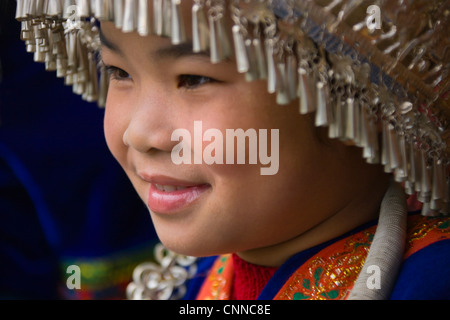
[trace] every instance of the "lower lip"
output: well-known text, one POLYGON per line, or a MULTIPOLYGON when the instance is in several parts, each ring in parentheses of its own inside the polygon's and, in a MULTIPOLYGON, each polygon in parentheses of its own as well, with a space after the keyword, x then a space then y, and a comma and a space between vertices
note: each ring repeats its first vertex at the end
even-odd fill
POLYGON ((193 202, 199 198, 206 190, 210 188, 208 184, 189 187, 185 189, 168 192, 162 191, 158 189, 151 183, 148 196, 148 204, 150 211, 158 213, 167 214, 175 212, 186 207, 193 202))

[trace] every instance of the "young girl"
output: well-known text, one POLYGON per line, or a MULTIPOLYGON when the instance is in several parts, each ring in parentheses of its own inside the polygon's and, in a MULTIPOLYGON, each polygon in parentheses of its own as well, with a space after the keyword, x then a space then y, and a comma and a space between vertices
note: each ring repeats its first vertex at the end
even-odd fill
MULTIPOLYGON (((444 70, 449 70, 448 56, 438 41, 447 22, 436 8, 445 5, 443 0, 427 11, 423 1, 381 7, 358 3, 334 1, 325 7, 314 1, 175 1, 136 1, 136 6, 127 1, 101 1, 89 8, 101 22, 100 29, 102 69, 107 71, 109 82, 105 113, 105 135, 109 148, 128 176, 140 197, 147 205, 159 238, 166 248, 179 254, 161 258, 162 267, 142 266, 130 291, 130 296, 170 297, 171 291, 188 275, 172 264, 190 265, 193 261, 178 255, 206 257, 195 261, 199 269, 188 284, 187 299, 412 299, 449 298, 450 278, 444 264, 450 260, 450 222, 448 218, 432 218, 414 214, 407 217, 407 194, 417 191, 425 215, 446 214, 448 202, 446 128, 449 112, 445 92, 449 89, 444 70), (434 82, 423 81, 426 71, 431 78, 431 57, 443 59, 434 82), (405 24, 405 17, 420 16, 425 22, 418 27, 405 24), (379 30, 377 23, 389 20, 390 25, 379 30), (166 287, 148 282, 148 278, 165 283, 166 287), (138 285, 142 281, 148 284, 148 289, 138 285), (432 41, 435 51, 426 48, 432 41)), ((81 19, 76 26, 70 19, 65 23, 69 63, 62 70, 67 81, 74 83, 85 96, 95 76, 87 71, 89 81, 79 81, 82 57, 92 57, 95 40, 85 40, 98 34, 98 28, 81 19), (77 54, 70 61, 75 41, 77 54)), ((79 0, 76 15, 83 17, 89 3, 79 0)), ((417 211, 419 207, 412 196, 408 201, 417 211)), ((18 18, 25 16, 18 8, 18 18)))

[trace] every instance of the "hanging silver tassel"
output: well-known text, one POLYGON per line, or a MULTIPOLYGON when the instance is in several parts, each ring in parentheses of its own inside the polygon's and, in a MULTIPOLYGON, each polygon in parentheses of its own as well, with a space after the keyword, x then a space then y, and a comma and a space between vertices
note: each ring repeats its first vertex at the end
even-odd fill
POLYGON ((266 40, 265 43, 266 54, 267 64, 267 89, 268 93, 275 93, 277 89, 277 74, 275 60, 274 55, 275 53, 274 40, 270 39, 272 40, 266 40))
POLYGON ((426 152, 425 150, 421 150, 419 155, 420 157, 421 177, 421 181, 419 197, 418 197, 421 202, 430 202, 431 198, 431 192, 432 188, 431 181, 431 176, 430 169, 427 163, 426 158, 426 152))
POLYGON ((430 208, 434 210, 438 210, 441 209, 443 201, 445 198, 445 181, 444 183, 445 172, 444 167, 442 161, 435 157, 433 160, 433 167, 432 186, 432 190, 430 208))
POLYGON ((162 23, 162 36, 167 37, 171 37, 172 17, 172 1, 170 0, 163 0, 162 7, 162 16, 163 14, 162 23))
POLYGON ((138 6, 136 14, 137 14, 137 31, 139 35, 143 36, 147 36, 150 32, 150 25, 148 7, 148 0, 138 0, 138 6))
POLYGON ((289 91, 289 86, 287 80, 286 63, 283 59, 283 61, 279 61, 276 65, 276 94, 277 92, 276 98, 277 104, 281 105, 285 105, 289 103, 290 102, 289 91))
POLYGON ((183 19, 181 12, 181 0, 172 0, 171 3, 172 4, 171 11, 172 14, 171 19, 171 42, 175 45, 180 44, 186 41, 186 34, 185 27, 183 19))
POLYGON ((95 61, 95 57, 94 53, 90 52, 88 53, 89 75, 89 81, 87 82, 87 86, 84 94, 83 95, 83 99, 89 102, 97 101, 98 97, 98 76, 97 72, 98 72, 97 66, 95 61))
POLYGON ((135 31, 136 27, 137 18, 136 15, 136 5, 135 0, 125 0, 123 16, 122 27, 122 31, 126 33, 135 31))
POLYGON ((397 133, 396 135, 397 139, 397 143, 399 151, 399 164, 395 169, 395 180, 398 182, 404 182, 407 180, 408 174, 408 157, 406 141, 405 135, 402 132, 401 134, 397 133))
POLYGON ((289 99, 291 101, 297 98, 298 76, 297 70, 298 68, 297 59, 290 48, 286 60, 286 69, 287 67, 286 73, 288 89, 289 99))
MULTIPOLYGON (((255 58, 255 68, 257 71, 258 75, 258 79, 267 79, 267 62, 265 57, 263 45, 258 33, 258 38, 254 38, 252 41, 252 45, 253 51, 255 58)), ((253 63, 251 63, 252 69, 253 71, 253 63)))
POLYGON ((70 70, 74 69, 77 65, 77 60, 76 62, 77 57, 76 52, 77 54, 77 36, 76 31, 71 31, 65 35, 66 39, 66 48, 68 60, 68 67, 70 70))
POLYGON ((208 18, 209 22, 210 36, 210 47, 211 61, 213 64, 218 63, 230 57, 231 55, 231 45, 227 35, 226 30, 224 15, 224 3, 220 4, 215 4, 210 8, 208 18))
POLYGON ((46 15, 52 17, 62 17, 63 9, 63 5, 62 0, 48 0, 48 4, 47 11, 46 15))
POLYGON ((78 8, 78 13, 79 17, 86 18, 91 16, 90 0, 77 0, 76 3, 76 4, 78 8))
MULTIPOLYGON (((82 44, 80 36, 77 36, 77 65, 76 69, 77 77, 77 82, 81 83, 85 84, 84 83, 88 81, 89 77, 89 69, 88 56, 87 52, 86 47, 82 44)), ((77 94, 82 94, 84 90, 84 88, 83 87, 83 91, 82 91, 77 94)))
POLYGON ((95 13, 95 17, 99 20, 104 21, 108 21, 112 20, 114 12, 113 11, 113 4, 112 0, 97 0, 95 3, 95 9, 94 7, 95 13))
POLYGON ((193 52, 198 52, 207 51, 209 47, 209 29, 204 10, 203 5, 199 3, 195 3, 192 8, 192 34, 193 52))
POLYGON ((389 153, 390 149, 389 144, 389 127, 388 129, 389 124, 386 120, 382 120, 382 146, 381 163, 384 167, 384 171, 389 174, 392 170, 390 164, 390 158, 391 158, 389 153))
POLYGON ((114 22, 115 26, 119 29, 122 29, 123 25, 123 21, 124 5, 124 0, 114 0, 114 22))
POLYGON ((42 17, 45 16, 46 11, 47 13, 48 0, 36 0, 36 14, 38 17, 42 17))
POLYGON ((332 121, 332 116, 330 110, 329 91, 328 86, 326 82, 321 80, 316 83, 317 95, 317 107, 316 111, 315 124, 317 127, 324 126, 329 126, 332 121))
POLYGON ((298 86, 297 95, 299 98, 299 110, 300 114, 306 114, 314 112, 316 107, 315 98, 315 88, 312 83, 314 82, 314 78, 312 75, 308 75, 307 70, 303 67, 300 66, 298 69, 298 86))
POLYGON ((380 153, 378 140, 378 136, 377 123, 373 120, 369 108, 371 107, 368 105, 361 106, 361 110, 360 117, 361 115, 360 126, 361 131, 360 136, 361 146, 363 149, 363 156, 368 163, 378 163, 381 161, 379 153, 380 153))
POLYGON ((75 0, 64 0, 63 11, 63 19, 68 19, 72 17, 74 15, 78 15, 78 7, 76 4, 75 0), (73 11, 74 10, 76 11, 73 11))
POLYGON ((355 104, 355 100, 352 98, 347 98, 345 105, 345 121, 344 119, 345 127, 345 131, 343 139, 345 140, 349 140, 353 141, 357 140, 357 124, 358 126, 356 119, 358 119, 359 112, 358 108, 358 104, 355 104))
MULTIPOLYGON (((245 46, 245 50, 248 62, 248 69, 245 74, 245 79, 249 82, 254 81, 260 79, 260 75, 259 64, 256 50, 257 50, 255 43, 252 39, 247 39, 244 44, 245 46)), ((264 68, 266 68, 265 65, 264 68)))
POLYGON ((389 152, 388 167, 390 168, 391 172, 395 169, 399 167, 402 161, 401 158, 401 154, 400 149, 398 143, 397 133, 396 133, 394 125, 390 124, 387 124, 387 129, 388 137, 387 135, 389 152))
POLYGON ((413 141, 410 141, 406 143, 407 149, 408 162, 407 169, 407 175, 408 179, 405 182, 405 190, 408 195, 412 195, 415 193, 416 171, 414 145, 413 141))
POLYGON ((232 28, 232 32, 235 50, 236 63, 237 67, 237 71, 240 73, 245 73, 249 71, 249 59, 248 59, 246 46, 243 35, 242 36, 241 27, 238 25, 234 25, 232 28))
POLYGON ((100 73, 99 90, 99 94, 98 103, 99 107, 105 107, 106 103, 107 96, 109 84, 109 79, 108 75, 104 66, 100 66, 100 73))
POLYGON ((19 21, 24 21, 27 17, 26 13, 24 8, 27 1, 25 0, 17 0, 16 11, 15 15, 15 19, 19 21))
POLYGON ((163 0, 153 0, 153 31, 156 35, 161 36, 163 33, 163 0))

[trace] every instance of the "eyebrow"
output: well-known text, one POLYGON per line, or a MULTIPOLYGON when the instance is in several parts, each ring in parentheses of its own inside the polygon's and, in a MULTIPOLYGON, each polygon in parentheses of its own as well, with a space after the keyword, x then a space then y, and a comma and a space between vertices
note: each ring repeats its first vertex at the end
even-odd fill
POLYGON ((106 47, 111 50, 116 52, 122 55, 120 48, 111 41, 105 37, 104 33, 103 33, 101 28, 99 28, 99 36, 101 44, 101 45, 106 47))
POLYGON ((194 56, 205 57, 209 58, 210 56, 209 51, 194 52, 193 49, 192 43, 188 42, 175 45, 171 45, 164 47, 158 48, 155 52, 151 53, 158 59, 172 58, 177 59, 186 56, 194 56))
MULTIPOLYGON (((169 59, 167 58, 177 59, 183 57, 189 56, 193 56, 204 57, 209 59, 210 55, 209 51, 194 52, 193 49, 192 43, 188 42, 185 42, 180 44, 174 45, 171 44, 165 47, 158 48, 156 51, 151 52, 151 54, 156 60, 169 59)), ((100 28, 99 33, 100 40, 101 44, 111 50, 116 52, 121 55, 123 54, 119 47, 113 42, 106 37, 100 28)))

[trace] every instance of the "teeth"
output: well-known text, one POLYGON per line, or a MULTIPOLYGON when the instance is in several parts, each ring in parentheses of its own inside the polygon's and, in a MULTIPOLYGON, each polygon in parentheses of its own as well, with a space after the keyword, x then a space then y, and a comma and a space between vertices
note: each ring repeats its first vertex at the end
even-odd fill
POLYGON ((154 184, 157 189, 161 191, 168 192, 173 192, 173 191, 186 189, 187 187, 178 186, 168 185, 164 185, 154 184))

